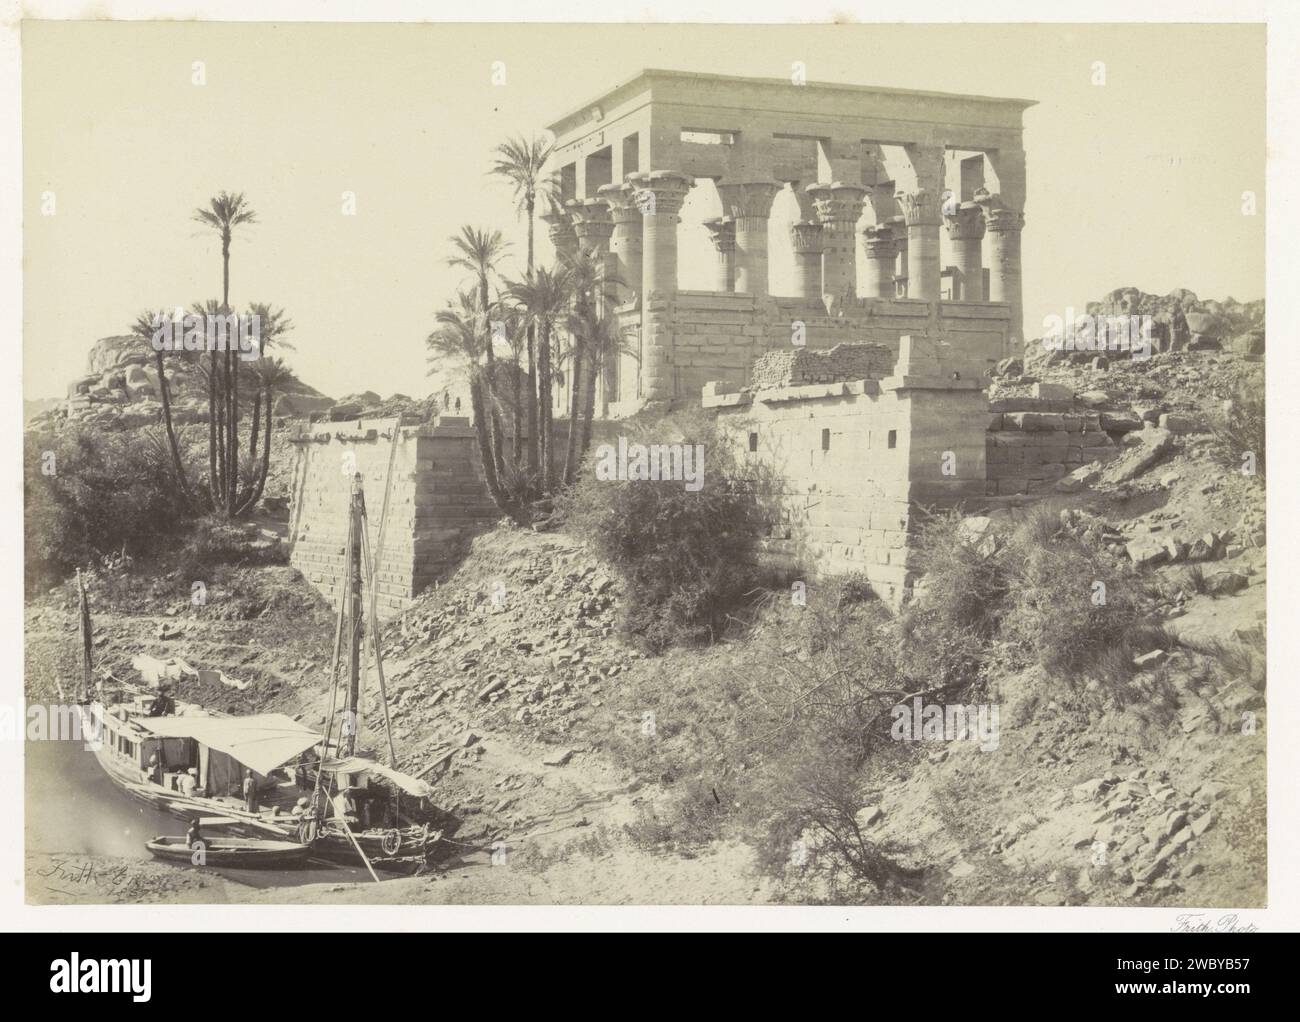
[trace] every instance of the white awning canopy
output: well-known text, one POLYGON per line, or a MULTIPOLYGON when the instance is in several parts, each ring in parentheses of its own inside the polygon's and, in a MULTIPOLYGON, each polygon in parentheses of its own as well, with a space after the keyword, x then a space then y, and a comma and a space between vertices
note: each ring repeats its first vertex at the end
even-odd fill
POLYGON ((433 787, 426 782, 369 759, 354 756, 342 759, 327 759, 321 765, 325 772, 337 774, 355 774, 368 773, 385 780, 409 794, 421 797, 432 797, 434 793, 433 787))
POLYGON ((191 738, 203 745, 224 753, 260 774, 267 774, 321 741, 321 736, 283 714, 268 713, 238 717, 172 716, 134 718, 134 722, 160 737, 191 738))

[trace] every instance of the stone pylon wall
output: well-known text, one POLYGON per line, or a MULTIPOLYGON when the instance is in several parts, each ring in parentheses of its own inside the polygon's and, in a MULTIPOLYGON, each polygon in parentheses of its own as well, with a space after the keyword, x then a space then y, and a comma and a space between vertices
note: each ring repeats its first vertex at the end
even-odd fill
POLYGON ((353 475, 361 473, 372 557, 377 553, 376 582, 378 613, 389 618, 407 607, 418 594, 453 571, 474 536, 490 527, 500 515, 485 488, 473 429, 459 419, 432 426, 400 427, 396 418, 340 423, 301 424, 293 438, 296 460, 290 522, 291 562, 335 607, 346 578, 347 523, 353 475), (383 551, 377 549, 393 429, 400 431, 393 467, 383 551))
MULTIPOLYGON (((985 438, 989 423, 988 401, 979 379, 954 378, 949 368, 960 355, 953 344, 908 336, 900 339, 898 359, 880 376, 809 384, 799 382, 744 391, 723 382, 704 388, 703 406, 718 411, 726 435, 744 459, 754 459, 773 470, 784 520, 769 542, 771 551, 811 574, 862 574, 879 597, 896 606, 906 600, 916 578, 915 534, 921 508, 953 506, 984 498, 987 485, 985 438)), ((880 364, 878 349, 873 345, 845 346, 825 360, 874 367, 880 364)))

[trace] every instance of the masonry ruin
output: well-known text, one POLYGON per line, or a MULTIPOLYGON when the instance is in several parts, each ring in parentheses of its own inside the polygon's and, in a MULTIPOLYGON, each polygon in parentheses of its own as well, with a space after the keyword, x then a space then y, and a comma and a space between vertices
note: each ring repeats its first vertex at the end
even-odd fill
POLYGON ((631 351, 606 370, 599 389, 602 410, 615 418, 648 404, 694 398, 710 380, 744 386, 759 354, 797 344, 820 349, 851 341, 897 345, 903 335, 948 336, 958 359, 980 369, 1019 351, 1023 341, 1020 246, 1026 183, 1022 115, 1033 101, 647 70, 551 124, 565 206, 544 216, 559 252, 585 251, 605 260, 611 276, 621 282, 611 299, 631 351), (706 292, 678 288, 678 217, 689 194, 700 187, 715 191, 722 215, 705 221, 717 251, 715 286, 706 292), (790 294, 773 294, 768 257, 772 245, 784 246, 795 267, 790 294), (776 222, 773 211, 782 195, 799 212, 794 220, 776 222))
POLYGON ((290 439, 296 452, 290 524, 291 563, 334 604, 346 583, 346 555, 349 503, 354 479, 359 474, 366 502, 370 549, 374 551, 378 615, 386 619, 402 612, 418 594, 453 571, 475 535, 489 528, 500 516, 485 487, 473 430, 465 418, 444 418, 432 425, 404 424, 400 416, 385 419, 297 424, 290 439), (389 490, 386 515, 383 508, 385 490, 389 490))
MULTIPOLYGON (((812 572, 860 572, 891 603, 905 599, 914 579, 916 510, 924 505, 1027 496, 1054 484, 1084 456, 1113 442, 1099 429, 1043 429, 990 410, 985 391, 988 370, 1024 349, 1020 247, 1026 186, 1022 115, 1033 101, 647 70, 551 124, 562 204, 542 215, 558 254, 584 253, 599 261, 609 282, 601 300, 623 332, 628 352, 604 367, 597 385, 597 413, 607 419, 699 401, 719 415, 748 456, 767 460, 783 477, 786 527, 773 543, 812 572), (713 191, 720 214, 703 220, 717 256, 712 290, 679 288, 678 235, 683 204, 696 188, 713 191), (794 271, 781 294, 768 268, 776 245, 794 271)), ((443 420, 404 436, 379 581, 386 611, 393 613, 450 568, 473 535, 497 517, 484 489, 468 422, 443 420)), ((375 438, 401 424, 309 426, 300 436, 293 519, 294 563, 333 598, 341 582, 349 478, 338 460, 351 451, 373 506, 382 490, 389 445, 375 438)), ((557 415, 568 406, 568 379, 555 393, 557 415)))

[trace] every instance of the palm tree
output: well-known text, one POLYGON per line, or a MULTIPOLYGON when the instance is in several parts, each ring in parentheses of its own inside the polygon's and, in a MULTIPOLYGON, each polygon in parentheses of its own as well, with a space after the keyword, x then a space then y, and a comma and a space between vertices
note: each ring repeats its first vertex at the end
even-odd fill
MULTIPOLYGON (((529 342, 532 331, 532 324, 519 307, 510 302, 499 292, 492 311, 492 319, 502 324, 504 337, 510 349, 513 366, 511 385, 512 429, 512 462, 517 475, 524 457, 523 425, 526 412, 523 390, 523 356, 526 350, 531 354, 529 342)), ((529 394, 533 393, 533 367, 529 365, 529 394)), ((530 457, 529 474, 535 477, 535 458, 530 457)), ((528 446, 530 453, 534 450, 531 440, 528 446)), ((532 408, 535 417, 535 404, 532 408)), ((535 420, 531 428, 535 428, 535 420)))
POLYGON ((538 268, 522 280, 507 282, 509 296, 520 305, 525 316, 537 329, 537 392, 539 396, 539 425, 535 435, 543 492, 550 492, 554 486, 554 472, 551 436, 551 336, 553 328, 569 308, 571 292, 569 268, 559 265, 553 270, 538 268))
MULTIPOLYGON (((259 324, 259 336, 261 354, 265 356, 272 344, 287 350, 295 350, 295 346, 282 339, 283 335, 293 329, 293 324, 282 309, 276 309, 267 303, 251 303, 247 315, 259 324)), ((249 451, 250 458, 256 457, 259 430, 260 410, 263 397, 263 389, 255 387, 252 421, 250 432, 249 451)))
POLYGON ((266 412, 261 461, 256 471, 250 488, 241 494, 234 513, 237 517, 251 512, 262 496, 269 471, 271 441, 274 421, 272 412, 276 393, 297 382, 295 374, 281 359, 271 356, 264 356, 250 364, 248 371, 266 412))
POLYGON ((518 509, 503 490, 496 460, 493 453, 487 404, 491 397, 481 360, 486 346, 490 346, 490 334, 486 338, 478 329, 482 317, 477 294, 472 290, 460 290, 455 301, 436 314, 437 328, 425 339, 430 351, 429 361, 437 368, 445 360, 464 363, 467 367, 470 381, 471 401, 475 432, 489 494, 499 509, 513 517, 518 517, 518 509))
POLYGON ((607 313, 591 317, 582 329, 587 356, 588 370, 584 382, 581 412, 582 418, 576 464, 581 464, 590 447, 595 407, 596 382, 605 366, 622 354, 631 350, 625 339, 619 322, 615 316, 607 313))
MULTIPOLYGON (((193 220, 217 230, 220 235, 223 271, 221 315, 229 315, 230 247, 235 227, 256 222, 256 214, 246 202, 242 193, 222 192, 210 199, 208 207, 198 207, 193 214, 193 220)), ((216 501, 217 507, 229 514, 235 505, 238 470, 238 387, 239 359, 229 346, 225 352, 223 373, 225 433, 223 438, 224 462, 222 466, 220 498, 216 501)), ((217 398, 214 373, 210 385, 210 440, 216 432, 212 416, 217 398)), ((210 443, 210 463, 213 458, 210 443)))
MULTIPOLYGON (((542 182, 542 170, 553 151, 553 145, 536 136, 526 140, 521 135, 496 146, 496 157, 491 173, 507 180, 512 186, 517 212, 524 215, 527 227, 527 249, 526 274, 531 275, 534 268, 534 239, 536 206, 539 186, 542 182)), ((538 414, 535 323, 528 323, 527 346, 528 375, 531 381, 528 396, 528 423, 531 440, 528 449, 529 470, 535 475, 537 471, 538 446, 535 439, 538 433, 538 414)))
MULTIPOLYGON (((586 405, 586 393, 590 390, 590 401, 594 411, 594 390, 597 373, 594 327, 600 320, 599 291, 607 285, 602 262, 588 253, 580 252, 564 259, 567 266, 572 308, 567 324, 571 342, 570 393, 570 414, 563 479, 566 485, 571 485, 576 475, 583 415, 586 405)), ((586 429, 589 437, 590 424, 586 429)))
POLYGON ((162 351, 154 348, 152 342, 156 325, 171 316, 168 312, 160 310, 156 317, 143 311, 131 326, 131 333, 148 343, 153 350, 171 463, 184 503, 189 504, 192 498, 183 465, 173 419, 168 385, 162 351))
POLYGON ((450 240, 457 254, 448 259, 448 265, 469 270, 476 278, 483 333, 483 351, 485 358, 485 376, 486 398, 491 429, 490 438, 491 454, 498 476, 504 475, 504 459, 501 447, 501 425, 494 401, 495 367, 490 309, 490 277, 496 273, 496 266, 508 246, 500 231, 487 231, 464 225, 459 235, 453 236, 450 240))

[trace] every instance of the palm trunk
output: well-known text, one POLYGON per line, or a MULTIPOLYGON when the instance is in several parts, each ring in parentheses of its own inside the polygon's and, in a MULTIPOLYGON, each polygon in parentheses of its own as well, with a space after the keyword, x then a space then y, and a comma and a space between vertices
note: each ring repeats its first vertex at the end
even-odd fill
MULTIPOLYGON (((528 467, 531 476, 536 477, 539 463, 539 448, 536 355, 536 323, 530 319, 527 330, 528 371, 529 375, 528 398, 528 426, 529 434, 528 457, 528 467)), ((534 226, 535 200, 531 192, 527 196, 527 279, 531 280, 534 267, 534 226)))
POLYGON ((256 457, 257 451, 257 444, 259 435, 260 415, 262 400, 262 393, 259 389, 255 393, 251 428, 250 432, 249 455, 250 459, 256 457))
MULTIPOLYGON (((225 507, 228 515, 235 510, 238 483, 239 452, 237 428, 237 370, 234 364, 234 354, 227 339, 226 349, 224 353, 226 398, 225 477, 225 507)), ((229 314, 229 255, 230 233, 227 228, 222 235, 223 282, 223 296, 221 313, 224 317, 229 314)))
MULTIPOLYGON (((237 510, 237 514, 241 515, 251 512, 261 498, 269 472, 270 453, 273 422, 271 411, 272 404, 269 390, 266 395, 267 420, 264 433, 262 457, 256 481, 250 496, 237 510)), ((256 395, 260 405, 261 392, 256 395)))
POLYGON ((537 383, 540 418, 538 437, 542 476, 542 492, 549 492, 553 489, 554 477, 551 419, 551 400, 550 324, 544 321, 540 324, 539 337, 538 362, 538 378, 537 383))
POLYGON ((522 441, 524 412, 522 405, 522 370, 516 349, 514 359, 512 421, 512 461, 517 471, 523 461, 522 441))
POLYGON ((180 455, 178 442, 173 421, 167 380, 161 351, 155 351, 155 359, 164 418, 173 468, 184 501, 188 504, 192 500, 180 455))
POLYGON ((538 469, 540 440, 538 429, 537 371, 536 358, 535 325, 530 322, 529 327, 527 358, 528 366, 528 375, 527 408, 529 436, 528 451, 528 468, 531 476, 536 478, 538 469))
POLYGON ((579 444, 575 466, 575 471, 587 454, 591 441, 595 406, 596 384, 602 367, 599 359, 595 358, 593 352, 583 389, 582 416, 579 444))
POLYGON ((208 397, 209 455, 209 475, 208 486, 214 505, 219 503, 217 455, 218 448, 217 437, 216 365, 209 352, 208 397))
POLYGON ((493 501, 500 510, 513 517, 513 509, 502 490, 493 455, 490 434, 490 424, 486 412, 484 395, 487 389, 482 372, 476 369, 471 378, 471 403, 474 416, 474 424, 486 486, 493 501))
POLYGON ((576 472, 575 455, 577 444, 582 391, 581 384, 584 367, 583 346, 579 339, 575 337, 571 383, 570 410, 563 478, 565 485, 571 485, 576 472))

